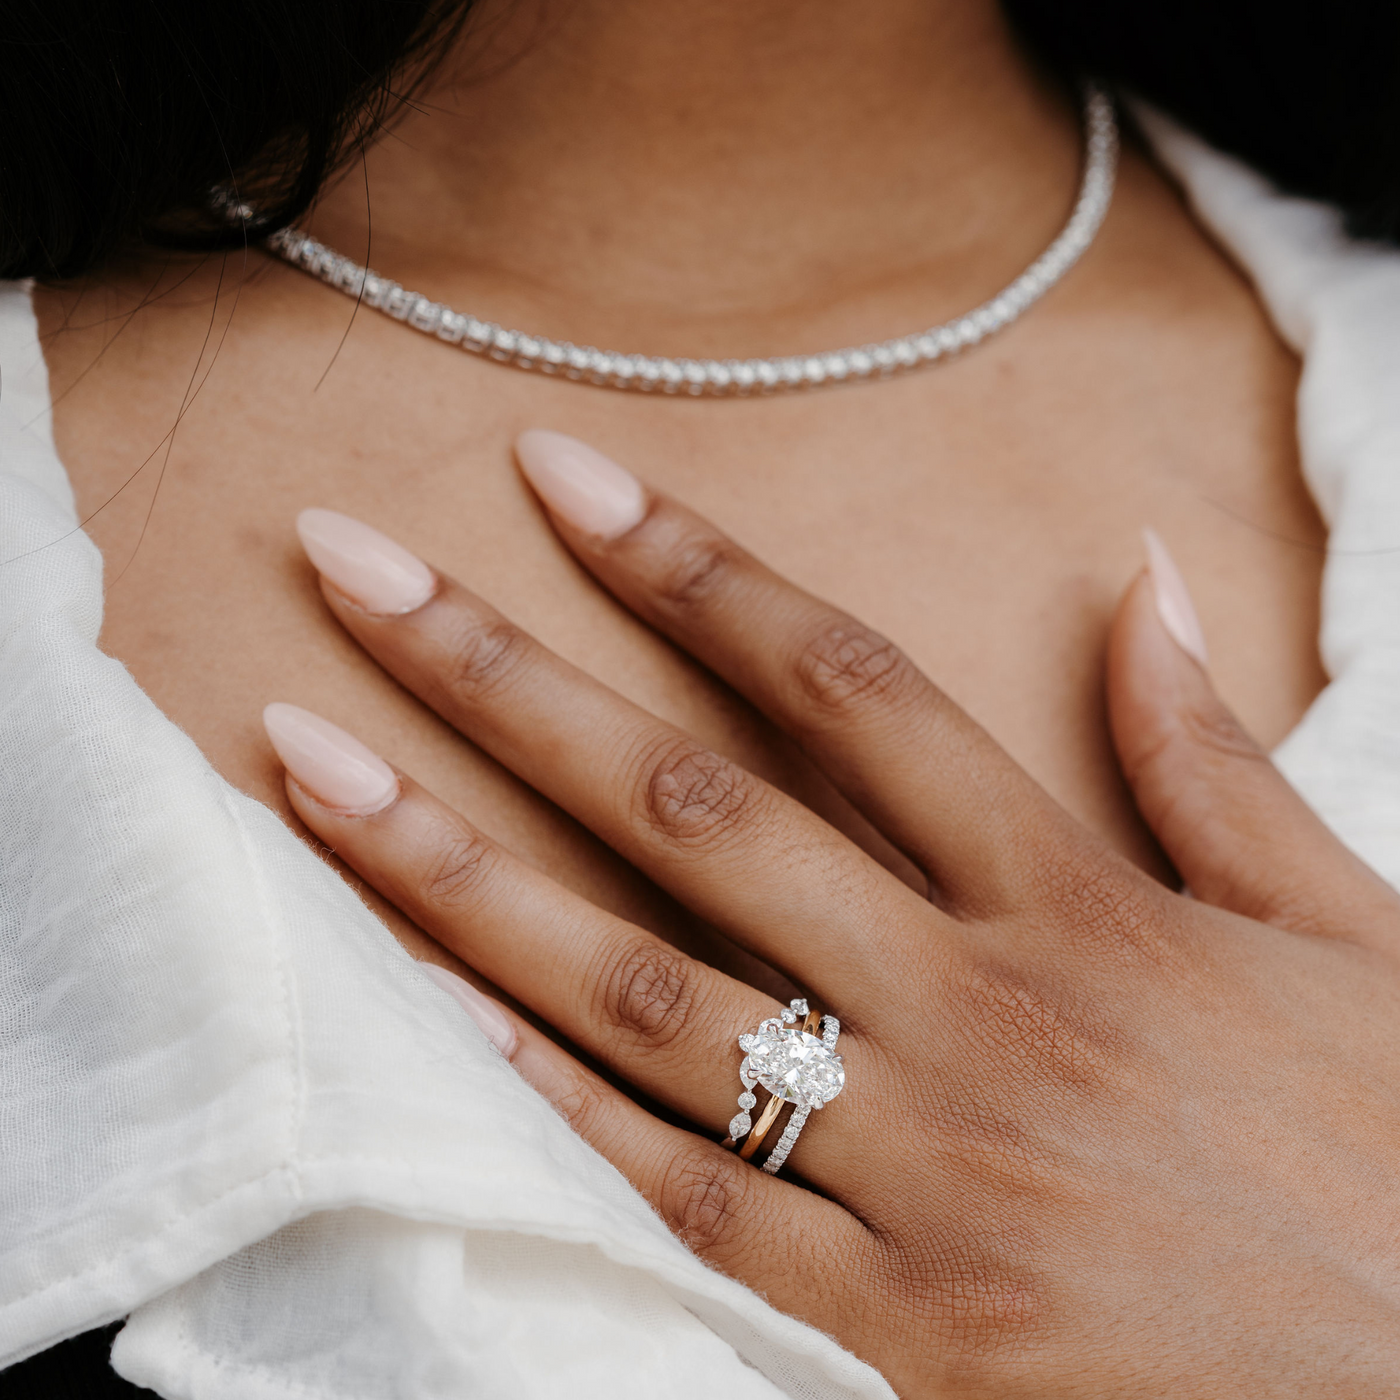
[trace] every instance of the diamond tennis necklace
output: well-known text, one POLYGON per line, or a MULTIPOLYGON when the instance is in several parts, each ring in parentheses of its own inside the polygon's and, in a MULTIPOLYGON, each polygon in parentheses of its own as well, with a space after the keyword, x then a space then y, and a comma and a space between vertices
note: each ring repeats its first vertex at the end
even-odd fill
POLYGON ((879 343, 811 355, 743 360, 681 359, 607 351, 525 333, 452 310, 352 262, 294 227, 285 228, 267 239, 267 246, 288 262, 392 318, 471 353, 522 369, 619 390, 722 397, 790 391, 883 378, 925 367, 977 343, 1016 320, 1064 276, 1093 242, 1111 202, 1117 162, 1118 132, 1112 101, 1102 89, 1091 86, 1085 92, 1083 173, 1077 200, 1068 222, 1053 243, 1008 287, 964 316, 920 332, 879 343))

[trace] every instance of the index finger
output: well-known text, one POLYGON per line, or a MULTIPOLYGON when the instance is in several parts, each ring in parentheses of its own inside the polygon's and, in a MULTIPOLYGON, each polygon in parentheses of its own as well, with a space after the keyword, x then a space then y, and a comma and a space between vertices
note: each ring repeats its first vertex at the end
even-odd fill
POLYGON ((556 433, 533 430, 517 442, 518 460, 564 542, 601 583, 640 617, 708 666, 799 742, 840 789, 890 840, 916 860, 953 905, 993 906, 1023 878, 1028 845, 1042 832, 1063 832, 1067 816, 992 738, 923 674, 892 641, 776 574, 693 511, 642 487, 630 473, 581 442, 556 433))

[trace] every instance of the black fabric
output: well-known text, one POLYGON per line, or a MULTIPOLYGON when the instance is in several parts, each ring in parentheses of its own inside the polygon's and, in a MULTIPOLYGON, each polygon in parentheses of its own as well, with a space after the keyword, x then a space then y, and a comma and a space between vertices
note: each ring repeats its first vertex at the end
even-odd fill
POLYGON ((0 47, 0 278, 77 276, 133 240, 177 248, 237 247, 299 217, 344 156, 373 131, 450 40, 469 0, 120 0, 3 0, 0 47), (223 186, 258 210, 246 229, 229 219, 214 187, 223 186))
POLYGON ((1096 73, 1149 99, 1214 144, 1267 174, 1287 191, 1340 204, 1355 235, 1400 242, 1400 4, 1392 0, 1088 0, 1003 0, 1004 8, 1036 49, 1062 71, 1096 73))
POLYGON ((121 1324, 116 1322, 108 1327, 84 1333, 0 1373, 0 1400, 159 1400, 154 1391, 135 1386, 118 1376, 111 1368, 108 1359, 113 1340, 121 1324))

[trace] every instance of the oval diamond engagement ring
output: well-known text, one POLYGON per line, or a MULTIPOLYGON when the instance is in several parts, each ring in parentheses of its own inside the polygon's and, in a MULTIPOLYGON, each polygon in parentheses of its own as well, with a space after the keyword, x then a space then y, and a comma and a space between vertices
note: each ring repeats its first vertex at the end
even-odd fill
POLYGON ((745 1056, 739 1069, 743 1090, 738 1099, 739 1112, 731 1121, 725 1145, 738 1150, 744 1159, 752 1158, 785 1104, 795 1108, 779 1140, 761 1167, 768 1174, 779 1172, 813 1109, 819 1109, 836 1097, 845 1086, 844 1064, 835 1049, 840 1027, 837 1017, 812 1013, 804 999, 796 998, 779 1016, 763 1021, 756 1031, 739 1036, 738 1043, 745 1056), (756 1106, 755 1085, 763 1087, 771 1096, 756 1125, 749 1112, 756 1106))

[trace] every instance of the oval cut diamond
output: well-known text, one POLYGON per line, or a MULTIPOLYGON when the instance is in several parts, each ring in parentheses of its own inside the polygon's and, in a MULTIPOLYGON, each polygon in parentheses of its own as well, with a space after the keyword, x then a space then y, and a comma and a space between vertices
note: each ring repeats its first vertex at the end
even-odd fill
POLYGON ((844 1069, 841 1057, 815 1036, 797 1029, 765 1026, 753 1038, 754 1043, 746 1055, 754 1077, 771 1093, 788 1102, 818 1107, 836 1097, 844 1086, 844 1069))

